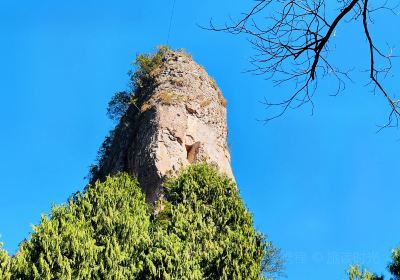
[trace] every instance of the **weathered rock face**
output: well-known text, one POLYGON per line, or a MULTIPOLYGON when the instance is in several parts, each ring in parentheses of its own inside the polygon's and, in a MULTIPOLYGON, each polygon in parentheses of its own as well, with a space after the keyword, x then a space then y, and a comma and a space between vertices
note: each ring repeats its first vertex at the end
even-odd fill
POLYGON ((144 85, 135 92, 136 103, 131 105, 110 137, 106 152, 93 179, 102 179, 109 174, 114 174, 120 171, 126 171, 132 175, 137 177, 150 202, 155 201, 161 193, 163 177, 170 173, 174 174, 181 168, 193 163, 206 162, 216 165, 218 169, 233 178, 230 162, 230 156, 227 145, 226 103, 214 80, 208 76, 204 69, 193 61, 189 56, 180 52, 168 51, 163 54, 162 62, 152 74, 151 84, 144 85))

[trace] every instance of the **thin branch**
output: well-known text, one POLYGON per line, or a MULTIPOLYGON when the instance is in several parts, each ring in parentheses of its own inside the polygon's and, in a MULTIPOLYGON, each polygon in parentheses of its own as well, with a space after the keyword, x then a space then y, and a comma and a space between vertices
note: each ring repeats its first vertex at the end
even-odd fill
POLYGON ((288 97, 279 102, 265 102, 267 107, 277 106, 281 109, 277 114, 267 118, 265 122, 274 119, 284 114, 288 108, 297 108, 308 103, 313 106, 312 97, 318 87, 318 80, 328 77, 333 78, 338 83, 337 90, 333 95, 337 95, 345 89, 346 81, 351 81, 348 70, 344 71, 335 66, 329 58, 331 52, 330 43, 335 36, 338 25, 343 22, 348 23, 362 19, 365 35, 369 45, 371 65, 369 71, 373 90, 377 89, 383 94, 390 104, 392 111, 389 117, 390 121, 399 119, 399 101, 392 98, 382 85, 381 79, 386 77, 390 72, 392 65, 391 59, 394 57, 390 51, 388 56, 375 46, 368 29, 368 21, 372 23, 371 13, 383 10, 388 10, 394 13, 396 7, 389 7, 387 0, 382 5, 372 8, 368 0, 336 0, 341 8, 333 18, 327 18, 327 0, 256 0, 257 4, 253 7, 238 20, 219 28, 215 27, 212 21, 206 29, 216 31, 248 35, 249 41, 258 53, 250 59, 253 66, 249 71, 257 75, 264 75, 278 85, 292 81, 296 88, 288 97), (383 66, 377 67, 377 56, 380 62, 385 62, 383 66))

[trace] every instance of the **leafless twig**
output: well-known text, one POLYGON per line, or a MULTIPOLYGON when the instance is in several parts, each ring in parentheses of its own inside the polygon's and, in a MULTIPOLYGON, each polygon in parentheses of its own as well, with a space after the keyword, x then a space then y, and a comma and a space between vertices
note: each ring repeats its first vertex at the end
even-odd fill
POLYGON ((391 70, 393 53, 386 54, 377 47, 371 35, 368 24, 373 21, 370 14, 382 10, 387 10, 395 14, 396 6, 390 7, 387 0, 378 6, 372 7, 368 0, 336 0, 339 9, 333 18, 326 16, 332 9, 332 2, 325 0, 257 0, 255 5, 237 21, 233 21, 223 27, 216 27, 211 20, 207 29, 235 34, 246 34, 257 52, 257 56, 252 57, 251 62, 254 67, 251 71, 258 75, 265 75, 277 85, 293 80, 296 88, 288 97, 279 102, 264 102, 267 107, 278 106, 282 109, 264 120, 269 121, 282 115, 290 108, 297 108, 309 102, 313 107, 312 97, 316 90, 320 79, 328 76, 334 78, 338 84, 334 95, 344 90, 346 81, 350 80, 349 70, 341 70, 333 65, 328 56, 330 52, 330 43, 335 36, 338 25, 343 22, 356 22, 361 19, 364 30, 364 34, 369 46, 369 77, 373 92, 379 91, 387 100, 391 110, 387 124, 382 127, 397 125, 400 115, 399 100, 395 100, 387 91, 382 84, 382 79, 386 77, 391 70), (384 63, 383 67, 376 66, 378 58, 380 63, 384 63))

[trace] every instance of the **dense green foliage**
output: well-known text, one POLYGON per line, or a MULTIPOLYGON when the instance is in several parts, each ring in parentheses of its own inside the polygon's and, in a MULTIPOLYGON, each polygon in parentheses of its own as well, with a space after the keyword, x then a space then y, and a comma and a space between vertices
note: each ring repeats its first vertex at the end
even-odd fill
POLYGON ((190 276, 191 279, 262 279, 261 274, 264 257, 268 256, 265 269, 276 267, 277 251, 258 233, 253 228, 251 215, 244 206, 240 198, 235 184, 227 177, 222 177, 206 165, 200 165, 184 171, 178 178, 167 183, 165 193, 164 210, 156 219, 157 226, 155 232, 156 250, 150 254, 155 262, 156 267, 162 268, 162 272, 183 279, 190 276), (181 266, 183 259, 185 264, 181 266))
POLYGON ((114 95, 111 99, 108 104, 107 111, 107 116, 111 119, 117 121, 119 121, 121 117, 125 114, 129 107, 129 106, 133 100, 132 95, 129 93, 125 91, 121 91, 114 94, 114 95))
POLYGON ((349 270, 348 269, 349 280, 382 280, 384 279, 383 276, 378 276, 369 272, 370 271, 364 270, 362 271, 359 267, 359 266, 355 265, 357 266, 351 266, 349 270))
POLYGON ((130 179, 127 175, 122 174, 116 177, 107 179, 105 183, 88 186, 85 192, 76 194, 64 205, 52 208, 50 217, 43 216, 40 225, 35 228, 30 240, 22 243, 18 254, 13 261, 13 279, 133 279, 142 270, 143 262, 142 254, 149 242, 148 230, 149 226, 149 219, 143 195, 137 185, 136 181, 130 179))
POLYGON ((136 72, 132 73, 131 74, 132 87, 135 89, 140 88, 149 84, 152 80, 154 76, 158 73, 157 71, 163 60, 165 53, 170 49, 165 45, 158 47, 157 52, 148 54, 138 54, 134 63, 137 68, 136 72))
POLYGON ((389 266, 389 270, 390 272, 394 277, 394 279, 399 280, 400 280, 400 248, 396 248, 398 249, 393 250, 392 255, 392 262, 389 266))
POLYGON ((11 259, 8 255, 6 251, 2 249, 2 243, 0 243, 0 279, 5 280, 10 280, 11 278, 11 259))
POLYGON ((279 260, 276 249, 254 230, 251 215, 242 203, 235 185, 230 179, 217 173, 213 168, 205 165, 196 165, 182 172, 180 176, 167 182, 165 196, 157 205, 148 206, 137 182, 125 174, 107 178, 105 182, 89 185, 83 193, 77 193, 64 205, 53 207, 49 217, 43 216, 40 224, 35 227, 30 239, 21 243, 19 252, 11 259, 4 251, 0 251, 0 279, 6 279, 12 275, 12 280, 53 279, 193 279, 265 279, 264 272, 268 272, 268 277, 279 268, 279 260))
MULTIPOLYGON (((385 278, 382 276, 378 276, 369 272, 366 269, 362 272, 360 271, 359 266, 355 265, 357 266, 351 266, 348 272, 349 278, 349 280, 382 280, 385 278)), ((392 276, 391 280, 400 280, 400 248, 396 248, 398 249, 393 250, 391 263, 388 265, 388 269, 392 276)))

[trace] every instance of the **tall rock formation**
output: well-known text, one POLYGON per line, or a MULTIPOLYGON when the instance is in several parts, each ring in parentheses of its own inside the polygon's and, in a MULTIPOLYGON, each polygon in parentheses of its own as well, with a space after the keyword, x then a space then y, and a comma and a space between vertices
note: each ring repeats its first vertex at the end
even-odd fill
POLYGON ((144 57, 146 61, 133 77, 134 87, 129 108, 121 118, 117 126, 103 144, 101 157, 97 168, 93 173, 92 181, 105 178, 108 174, 114 174, 120 171, 125 171, 138 178, 149 202, 155 201, 161 193, 163 178, 167 175, 175 173, 181 168, 193 163, 202 162, 207 162, 214 165, 222 172, 233 178, 230 162, 230 155, 227 145, 226 102, 215 82, 205 71, 202 67, 194 62, 189 55, 182 52, 161 49, 156 55, 144 57))

